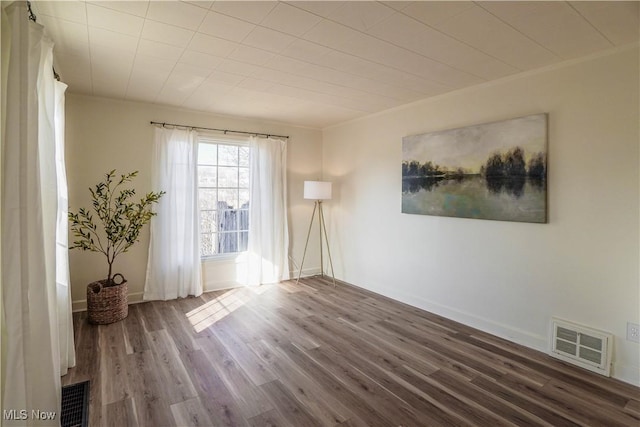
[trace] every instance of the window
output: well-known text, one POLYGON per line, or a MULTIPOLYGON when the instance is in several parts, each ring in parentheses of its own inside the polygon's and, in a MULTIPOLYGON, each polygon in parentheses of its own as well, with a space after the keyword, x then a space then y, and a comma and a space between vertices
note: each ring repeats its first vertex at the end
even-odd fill
POLYGON ((200 139, 198 147, 198 188, 200 215, 201 257, 211 257, 216 255, 243 252, 247 250, 249 219, 249 147, 244 143, 231 140, 227 141, 200 139))

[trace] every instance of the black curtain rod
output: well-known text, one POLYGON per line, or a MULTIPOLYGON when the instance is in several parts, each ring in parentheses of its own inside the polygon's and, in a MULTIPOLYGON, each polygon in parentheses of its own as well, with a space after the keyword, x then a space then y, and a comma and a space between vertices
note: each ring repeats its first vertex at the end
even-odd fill
POLYGON ((202 127, 176 124, 163 122, 159 122, 151 121, 150 124, 155 125, 162 125, 162 127, 170 126, 186 128, 191 129, 197 129, 213 131, 222 132, 225 134, 230 133, 242 134, 249 135, 260 136, 273 137, 284 138, 288 139, 290 136, 282 135, 271 134, 256 132, 238 131, 236 130, 222 129, 202 127))

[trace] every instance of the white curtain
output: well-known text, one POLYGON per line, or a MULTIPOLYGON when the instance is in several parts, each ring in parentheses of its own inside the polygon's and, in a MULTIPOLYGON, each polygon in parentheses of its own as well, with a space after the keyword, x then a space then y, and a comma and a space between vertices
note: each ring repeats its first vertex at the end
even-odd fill
POLYGON ((287 196, 286 181, 287 141, 278 139, 270 138, 251 137, 250 141, 251 153, 250 175, 250 210, 249 235, 247 257, 247 285, 254 286, 261 284, 273 283, 289 279, 288 243, 287 196))
MULTIPOLYGON (((6 112, 2 152, 2 292, 3 314, 6 330, 6 374, 3 401, 3 409, 56 411, 59 415, 61 399, 60 375, 74 361, 73 338, 67 274, 59 268, 68 261, 66 251, 57 252, 57 240, 65 241, 66 236, 58 236, 57 222, 65 207, 58 205, 58 179, 64 180, 64 172, 57 167, 56 158, 63 146, 63 139, 56 141, 56 120, 64 116, 64 102, 62 96, 64 86, 57 86, 52 73, 52 41, 44 36, 42 25, 28 21, 25 2, 15 2, 6 8, 11 37, 6 86, 6 112), (58 270, 61 281, 57 285, 58 270)), ((49 421, 21 420, 3 420, 8 425, 59 425, 59 419, 49 421)))
POLYGON ((60 374, 65 375, 70 367, 76 366, 73 327, 68 250, 69 252, 68 237, 68 192, 65 161, 65 93, 67 85, 58 81, 54 81, 55 87, 54 123, 55 131, 55 154, 57 193, 56 255, 56 280, 60 365, 60 374))
POLYGON ((197 144, 194 130, 171 129, 156 127, 155 132, 152 165, 152 191, 165 191, 166 193, 160 200, 156 208, 157 215, 152 218, 150 225, 151 235, 145 286, 143 300, 167 300, 190 295, 198 296, 202 294, 198 200, 197 177, 197 144))

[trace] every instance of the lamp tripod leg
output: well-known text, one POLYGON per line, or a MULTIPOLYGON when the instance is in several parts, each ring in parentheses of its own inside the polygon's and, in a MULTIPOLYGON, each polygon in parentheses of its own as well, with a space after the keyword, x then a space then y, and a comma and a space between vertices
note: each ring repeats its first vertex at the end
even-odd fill
POLYGON ((296 285, 298 284, 300 279, 306 255, 309 239, 312 227, 313 222, 318 204, 316 203, 313 210, 306 240, 302 261, 300 266, 299 273, 296 283, 296 285))
MULTIPOLYGON (((326 230, 326 225, 322 208, 320 205, 319 216, 322 230, 324 231, 324 235, 328 254, 331 270, 333 282, 334 287, 336 287, 335 276, 330 251, 327 233, 326 230)), ((319 239, 322 240, 322 234, 319 239)))
POLYGON ((324 266, 323 255, 322 232, 322 213, 323 209, 322 205, 322 201, 319 200, 315 202, 318 207, 319 225, 319 232, 320 254, 320 278, 324 277, 324 269, 323 271, 324 266))

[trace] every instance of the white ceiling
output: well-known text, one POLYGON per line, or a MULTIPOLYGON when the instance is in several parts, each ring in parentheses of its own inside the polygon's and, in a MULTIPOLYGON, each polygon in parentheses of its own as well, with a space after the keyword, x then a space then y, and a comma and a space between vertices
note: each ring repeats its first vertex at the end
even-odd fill
POLYGON ((38 22, 44 25, 55 42, 55 66, 70 92, 170 105, 196 110, 276 121, 319 128, 442 93, 638 41, 639 37, 639 2, 522 2, 330 1, 326 2, 214 1, 36 1, 32 3, 38 22))

